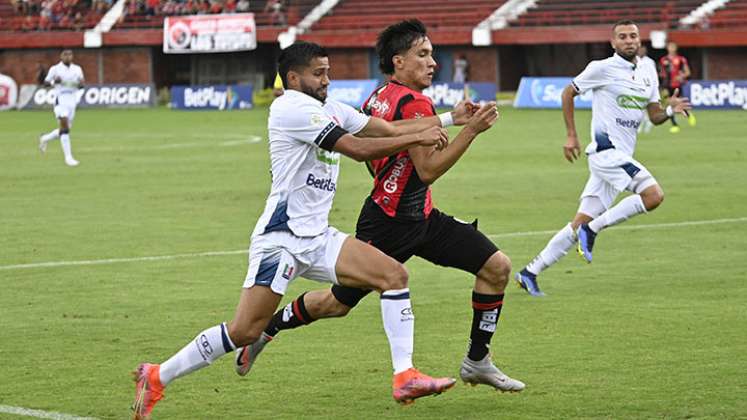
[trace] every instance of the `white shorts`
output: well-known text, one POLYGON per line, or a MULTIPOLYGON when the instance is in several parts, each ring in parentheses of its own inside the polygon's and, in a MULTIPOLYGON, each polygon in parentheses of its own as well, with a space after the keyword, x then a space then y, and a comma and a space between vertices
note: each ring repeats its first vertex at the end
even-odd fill
POLYGON ((54 106, 54 113, 56 118, 59 119, 63 118, 67 118, 70 124, 74 120, 76 108, 74 105, 69 105, 60 103, 54 106))
POLYGON ((635 193, 639 193, 651 186, 658 183, 649 171, 640 163, 631 157, 615 149, 609 149, 601 152, 591 154, 587 157, 590 173, 589 178, 581 195, 581 199, 592 196, 598 197, 606 209, 610 207, 620 193, 625 190, 635 193))
POLYGON ((324 233, 314 237, 298 237, 289 232, 279 231, 256 236, 252 241, 250 248, 249 267, 243 287, 249 288, 255 285, 269 286, 276 294, 284 295, 289 284, 298 276, 313 280, 338 284, 335 267, 344 241, 349 236, 332 227, 328 227, 324 233))

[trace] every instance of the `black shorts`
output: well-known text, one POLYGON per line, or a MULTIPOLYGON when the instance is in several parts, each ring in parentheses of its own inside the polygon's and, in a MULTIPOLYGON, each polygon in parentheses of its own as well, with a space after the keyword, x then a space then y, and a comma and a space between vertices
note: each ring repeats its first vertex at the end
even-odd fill
MULTIPOLYGON (((460 269, 476 275, 486 262, 499 248, 477 229, 477 221, 470 224, 458 220, 434 208, 426 220, 418 221, 402 221, 387 216, 369 197, 363 205, 356 228, 356 238, 374 246, 389 256, 403 263, 415 255, 438 265, 460 269)), ((371 290, 365 290, 335 285, 331 289, 337 299, 348 306, 354 306, 371 290)))

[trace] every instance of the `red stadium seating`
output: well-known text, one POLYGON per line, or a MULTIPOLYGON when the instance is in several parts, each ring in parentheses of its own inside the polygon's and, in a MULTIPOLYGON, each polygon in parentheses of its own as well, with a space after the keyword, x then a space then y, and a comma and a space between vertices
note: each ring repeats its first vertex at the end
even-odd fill
POLYGON ((331 12, 311 28, 312 32, 321 31, 348 31, 355 30, 362 31, 373 30, 377 31, 390 24, 409 17, 416 17, 425 23, 429 29, 460 28, 471 31, 473 27, 483 20, 504 3, 504 0, 473 0, 465 3, 446 0, 432 0, 426 4, 418 0, 381 0, 377 1, 363 0, 342 0, 331 12))
POLYGON ((706 19, 703 24, 702 27, 719 28, 735 28, 739 27, 743 28, 747 28, 747 0, 733 0, 727 3, 725 8, 717 10, 714 14, 706 19))
MULTIPOLYGON (((116 25, 114 29, 131 29, 154 28, 161 28, 163 25, 164 14, 157 13, 153 15, 139 14, 129 14, 125 16, 123 20, 116 25)), ((285 13, 288 25, 292 25, 296 24, 312 9, 321 2, 319 0, 292 0, 286 8, 285 13)), ((271 13, 263 11, 267 2, 263 1, 250 0, 250 12, 255 13, 255 22, 258 27, 266 27, 273 26, 273 19, 271 13)), ((163 5, 167 2, 161 0, 159 4, 163 5)))
POLYGON ((630 19, 640 23, 660 23, 665 27, 675 28, 679 20, 704 2, 700 0, 648 0, 644 1, 624 0, 540 0, 535 8, 531 9, 513 22, 511 26, 557 26, 580 25, 611 24, 622 19, 630 19))

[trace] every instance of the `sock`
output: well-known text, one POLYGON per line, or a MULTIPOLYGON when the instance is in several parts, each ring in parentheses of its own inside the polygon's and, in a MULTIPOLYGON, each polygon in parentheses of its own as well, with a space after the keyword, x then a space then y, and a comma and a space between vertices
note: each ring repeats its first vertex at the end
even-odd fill
POLYGON ((55 139, 59 137, 59 129, 56 129, 42 136, 42 141, 47 142, 55 139))
POLYGON ((235 347, 227 333, 226 324, 224 323, 211 327, 198 334, 196 338, 165 362, 160 365, 160 379, 163 386, 167 386, 171 381, 207 366, 225 354, 235 350, 235 347))
POLYGON ((305 307, 304 300, 305 293, 288 304, 282 309, 277 311, 273 316, 270 322, 264 332, 270 336, 273 337, 283 330, 296 328, 300 326, 307 325, 315 321, 309 314, 305 307))
POLYGON ((670 116, 673 127, 674 126, 678 126, 678 124, 677 124, 675 115, 674 114, 671 118, 670 116))
POLYGON ((489 353, 490 342, 495 331, 502 307, 503 303, 504 294, 496 295, 491 295, 481 294, 473 291, 472 296, 473 318, 470 336, 470 342, 468 354, 468 358, 474 361, 480 361, 489 353))
POLYGON ((533 274, 537 275, 558 261, 567 254, 568 250, 573 246, 576 241, 575 233, 569 223, 562 229, 553 236, 546 246, 525 268, 533 274))
POLYGON ((381 309, 384 328, 390 345, 394 374, 397 374, 413 367, 412 358, 414 346, 414 320, 409 293, 409 289, 387 290, 381 294, 381 309))
POLYGON ((589 223, 589 227, 596 233, 605 228, 622 222, 636 215, 646 213, 646 210, 640 195, 634 194, 622 200, 616 205, 606 211, 589 223))
POLYGON ((60 140, 63 152, 66 160, 73 159, 69 134, 63 134, 60 136, 60 140))

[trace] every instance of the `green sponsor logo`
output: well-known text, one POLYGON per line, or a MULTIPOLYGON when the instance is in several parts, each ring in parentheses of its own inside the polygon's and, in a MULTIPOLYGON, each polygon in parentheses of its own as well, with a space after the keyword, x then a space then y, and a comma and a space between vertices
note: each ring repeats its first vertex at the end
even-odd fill
POLYGON ((639 96, 631 95, 619 95, 617 98, 617 103, 619 107, 629 109, 634 109, 643 110, 647 108, 648 98, 639 96))
POLYGON ((339 156, 337 153, 331 152, 321 149, 316 149, 316 158, 321 162, 325 163, 329 165, 337 165, 339 162, 339 156))

